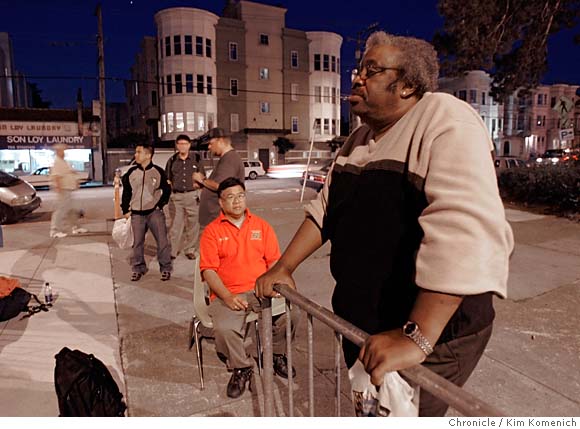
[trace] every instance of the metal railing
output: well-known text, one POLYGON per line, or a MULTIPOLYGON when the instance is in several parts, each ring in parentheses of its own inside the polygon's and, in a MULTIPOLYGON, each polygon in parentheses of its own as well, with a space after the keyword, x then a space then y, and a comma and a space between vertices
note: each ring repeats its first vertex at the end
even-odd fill
MULTIPOLYGON (((336 408, 336 416, 341 416, 340 401, 340 378, 341 344, 343 336, 361 348, 369 334, 337 316, 329 310, 308 299, 287 285, 274 285, 274 289, 286 298, 286 310, 288 315, 290 310, 290 304, 297 306, 307 314, 308 376, 309 415, 314 417, 314 378, 313 343, 313 319, 315 318, 332 329, 335 333, 336 408)), ((401 375, 416 385, 440 399, 465 416, 505 416, 502 412, 421 365, 399 371, 401 375)), ((263 375, 264 409, 265 416, 274 416, 272 319, 271 299, 263 299, 262 304, 262 312, 261 335, 263 351, 263 362, 264 368, 263 375)), ((290 377, 292 365, 291 324, 286 322, 287 356, 290 377)), ((288 388, 289 416, 293 416, 294 409, 293 390, 292 383, 289 378, 288 388)))

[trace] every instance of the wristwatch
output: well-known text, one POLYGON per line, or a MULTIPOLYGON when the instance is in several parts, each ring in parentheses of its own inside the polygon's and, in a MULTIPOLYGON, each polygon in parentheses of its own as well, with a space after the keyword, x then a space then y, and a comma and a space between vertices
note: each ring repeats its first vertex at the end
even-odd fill
POLYGON ((417 323, 412 321, 408 321, 402 328, 404 335, 409 338, 428 356, 433 352, 433 348, 430 343, 428 339, 423 335, 417 323))

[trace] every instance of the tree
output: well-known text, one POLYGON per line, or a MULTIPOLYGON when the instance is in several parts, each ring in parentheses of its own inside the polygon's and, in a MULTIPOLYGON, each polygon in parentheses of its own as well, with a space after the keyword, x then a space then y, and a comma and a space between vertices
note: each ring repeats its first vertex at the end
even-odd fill
POLYGON ((295 147, 295 144, 291 142, 288 138, 282 137, 278 137, 273 143, 273 145, 277 147, 278 154, 282 155, 284 154, 295 147))
MULTIPOLYGON (((481 69, 488 71, 493 78, 491 93, 494 98, 501 101, 519 88, 530 89, 538 86, 547 69, 547 44, 549 36, 565 28, 572 28, 577 25, 580 17, 580 0, 440 0, 438 6, 440 14, 445 18, 444 28, 436 33, 433 40, 442 60, 442 72, 449 76, 456 76, 466 71, 481 69)), ((580 44, 580 34, 574 40, 580 44)))
POLYGON ((50 108, 53 102, 43 100, 42 95, 42 90, 39 89, 37 83, 28 83, 29 88, 31 96, 31 108, 50 108))

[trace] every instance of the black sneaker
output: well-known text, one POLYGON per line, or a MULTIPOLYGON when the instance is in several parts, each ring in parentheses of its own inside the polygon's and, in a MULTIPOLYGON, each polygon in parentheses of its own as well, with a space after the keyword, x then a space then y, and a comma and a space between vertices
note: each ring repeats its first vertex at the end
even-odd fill
POLYGON ((237 398, 241 396, 244 392, 246 388, 246 383, 250 383, 250 391, 251 389, 251 378, 253 374, 253 370, 250 366, 246 368, 235 368, 227 386, 227 396, 231 398, 237 398))
MULTIPOLYGON (((280 354, 273 354, 273 367, 275 374, 283 378, 288 378, 288 367, 287 356, 280 354)), ((292 367, 292 378, 296 378, 296 372, 294 367, 292 367)))

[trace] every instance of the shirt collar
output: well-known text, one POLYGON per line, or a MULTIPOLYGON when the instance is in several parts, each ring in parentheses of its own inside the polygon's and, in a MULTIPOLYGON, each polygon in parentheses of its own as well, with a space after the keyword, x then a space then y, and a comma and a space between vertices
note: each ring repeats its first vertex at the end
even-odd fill
MULTIPOLYGON (((231 223, 231 222, 225 215, 221 209, 220 212, 218 219, 220 223, 225 222, 231 223)), ((253 216, 252 215, 247 207, 245 211, 245 220, 249 219, 253 216)))

